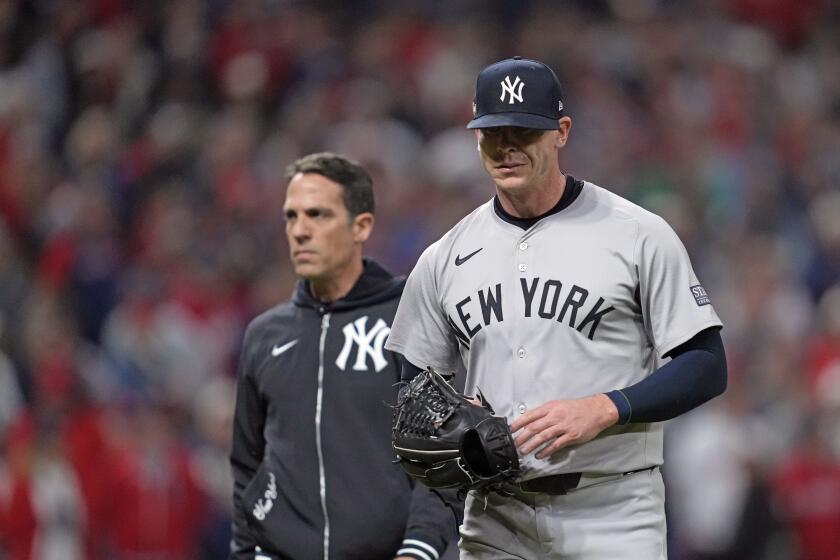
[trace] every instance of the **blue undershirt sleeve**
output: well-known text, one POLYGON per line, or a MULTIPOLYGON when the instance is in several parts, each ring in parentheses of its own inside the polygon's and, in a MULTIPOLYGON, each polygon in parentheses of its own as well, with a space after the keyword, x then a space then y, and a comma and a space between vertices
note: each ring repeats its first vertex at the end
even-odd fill
POLYGON ((401 354, 397 354, 400 363, 401 381, 407 383, 411 381, 415 377, 423 370, 410 362, 401 354))
POLYGON ((606 393, 619 411, 618 425, 632 422, 657 422, 672 419, 723 393, 727 384, 727 370, 725 354, 718 326, 700 332, 688 341, 667 353, 672 359, 643 380, 631 386, 606 393))

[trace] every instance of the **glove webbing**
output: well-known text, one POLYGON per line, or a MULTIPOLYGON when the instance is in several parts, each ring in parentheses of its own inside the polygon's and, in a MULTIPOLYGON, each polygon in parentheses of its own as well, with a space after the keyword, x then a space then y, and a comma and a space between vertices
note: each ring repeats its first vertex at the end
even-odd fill
MULTIPOLYGON (((433 384, 426 383, 411 391, 410 398, 404 398, 402 403, 397 407, 400 417, 399 427, 400 433, 406 436, 426 438, 436 435, 437 430, 451 415, 455 408, 433 384)), ((404 397, 409 397, 408 393, 404 397)))

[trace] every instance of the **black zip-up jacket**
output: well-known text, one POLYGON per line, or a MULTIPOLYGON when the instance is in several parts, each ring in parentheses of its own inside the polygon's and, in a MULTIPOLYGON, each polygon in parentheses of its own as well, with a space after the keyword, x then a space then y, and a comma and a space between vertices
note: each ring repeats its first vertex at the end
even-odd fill
POLYGON ((400 554, 422 559, 436 558, 457 533, 453 515, 430 490, 412 481, 394 461, 391 445, 392 409, 387 405, 396 402, 400 367, 397 356, 383 349, 404 285, 404 277, 395 277, 374 262, 366 259, 363 275, 344 298, 327 304, 311 297, 308 283, 300 280, 292 299, 256 317, 246 329, 239 369, 231 462, 234 478, 234 520, 230 559, 292 560, 389 560, 400 554))

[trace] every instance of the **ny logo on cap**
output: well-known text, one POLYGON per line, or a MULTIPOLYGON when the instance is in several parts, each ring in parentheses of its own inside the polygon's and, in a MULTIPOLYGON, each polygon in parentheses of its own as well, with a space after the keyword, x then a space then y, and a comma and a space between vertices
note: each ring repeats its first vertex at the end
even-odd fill
POLYGON ((517 76, 512 84, 508 75, 506 76, 504 80, 500 83, 502 87, 502 92, 500 100, 504 102, 506 93, 509 97, 508 104, 513 104, 515 100, 519 102, 523 102, 522 90, 524 86, 524 82, 517 76))

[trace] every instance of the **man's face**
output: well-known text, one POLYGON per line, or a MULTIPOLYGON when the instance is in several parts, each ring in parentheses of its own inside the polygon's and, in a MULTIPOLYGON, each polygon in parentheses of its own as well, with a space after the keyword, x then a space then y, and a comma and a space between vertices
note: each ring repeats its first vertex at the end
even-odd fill
POLYGON ((361 245, 368 237, 372 224, 372 215, 367 213, 359 215, 352 219, 344 203, 342 186, 317 173, 298 173, 289 181, 284 208, 284 214, 291 261, 296 274, 302 278, 315 281, 333 278, 352 263, 353 259, 361 257, 361 245))
POLYGON ((520 191, 543 183, 558 167, 557 151, 565 142, 564 131, 552 130, 542 130, 504 126, 480 129, 477 132, 479 150, 484 165, 487 172, 499 188, 506 191, 520 191))

